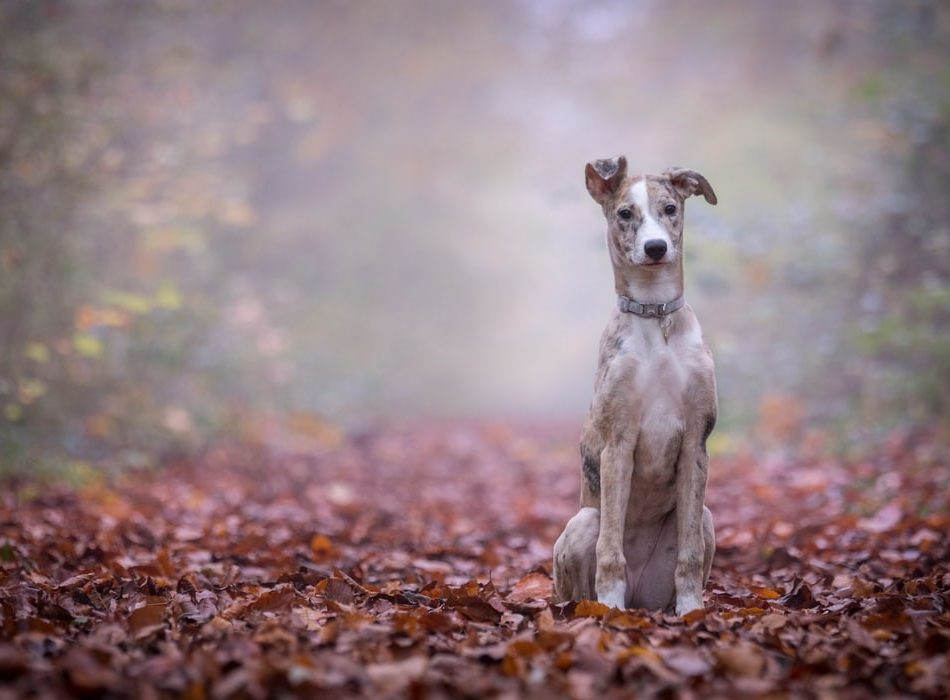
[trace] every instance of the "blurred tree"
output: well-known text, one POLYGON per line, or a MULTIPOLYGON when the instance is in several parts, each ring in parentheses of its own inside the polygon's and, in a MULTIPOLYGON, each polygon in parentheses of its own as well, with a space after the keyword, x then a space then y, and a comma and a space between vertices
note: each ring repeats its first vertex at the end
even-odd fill
POLYGON ((858 414, 870 421, 921 423, 950 416, 950 293, 950 137, 950 13, 945 3, 921 0, 905 3, 878 2, 874 5, 872 30, 865 35, 865 45, 857 47, 859 53, 872 56, 873 61, 863 61, 856 93, 861 100, 859 111, 880 121, 887 145, 872 165, 884 174, 874 219, 855 234, 859 261, 851 295, 855 321, 850 338, 857 360, 843 369, 857 391, 858 414))
POLYGON ((81 288, 71 229, 75 207, 88 182, 81 146, 77 146, 74 115, 94 67, 89 57, 56 32, 55 19, 69 9, 61 2, 13 2, 0 5, 0 141, 0 354, 0 429, 1 459, 5 462, 22 458, 25 441, 24 426, 31 423, 43 424, 45 434, 55 434, 63 428, 64 411, 54 409, 49 387, 64 379, 66 357, 74 350, 63 343, 62 330, 71 326, 75 300, 81 288))

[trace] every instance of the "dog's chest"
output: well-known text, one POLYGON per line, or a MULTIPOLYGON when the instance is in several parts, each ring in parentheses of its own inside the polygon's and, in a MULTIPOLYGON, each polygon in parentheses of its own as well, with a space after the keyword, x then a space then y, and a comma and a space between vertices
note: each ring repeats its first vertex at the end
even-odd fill
POLYGON ((637 328, 637 331, 619 339, 619 352, 614 361, 621 371, 614 373, 614 380, 623 386, 627 400, 636 405, 636 413, 640 415, 643 430, 648 424, 655 430, 661 430, 660 424, 680 421, 684 409, 683 400, 689 379, 693 372, 689 351, 678 338, 669 343, 658 328, 637 328))
POLYGON ((687 373, 681 362, 671 353, 667 352, 641 359, 638 364, 629 398, 637 404, 633 414, 637 423, 636 430, 637 437, 634 455, 634 479, 644 486, 664 487, 671 484, 675 476, 676 463, 680 450, 684 429, 684 397, 687 373))
POLYGON ((633 423, 631 427, 636 436, 633 477, 637 492, 657 492, 658 497, 671 493, 684 432, 688 383, 694 372, 689 360, 691 354, 679 343, 668 343, 659 332, 646 337, 642 334, 624 338, 620 345, 620 352, 615 360, 621 369, 613 377, 620 385, 615 393, 624 406, 616 414, 633 423))

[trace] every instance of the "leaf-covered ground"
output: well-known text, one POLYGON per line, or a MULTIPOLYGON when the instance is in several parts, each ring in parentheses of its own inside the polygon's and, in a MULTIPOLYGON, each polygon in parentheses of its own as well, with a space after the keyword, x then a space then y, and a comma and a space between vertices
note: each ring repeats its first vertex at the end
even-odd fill
POLYGON ((900 436, 861 458, 833 460, 806 445, 792 456, 739 455, 713 459, 707 500, 717 520, 718 549, 706 595, 706 612, 682 619, 657 613, 609 610, 596 603, 560 604, 551 598, 551 544, 576 507, 577 469, 572 427, 429 426, 368 433, 301 455, 230 446, 156 470, 74 488, 19 484, 5 487, 0 505, 0 698, 26 695, 203 698, 308 696, 627 697, 631 695, 861 697, 873 694, 943 696, 950 692, 950 497, 946 456, 933 438, 900 436))

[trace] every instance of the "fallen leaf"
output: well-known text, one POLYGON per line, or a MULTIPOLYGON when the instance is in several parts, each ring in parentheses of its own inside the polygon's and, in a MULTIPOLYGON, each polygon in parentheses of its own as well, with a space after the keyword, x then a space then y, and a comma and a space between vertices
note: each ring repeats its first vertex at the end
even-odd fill
POLYGON ((604 617, 610 613, 611 608, 604 604, 596 601, 588 600, 581 600, 576 606, 574 610, 574 615, 578 617, 591 617, 600 618, 604 617))
POLYGON ((545 599, 553 596, 553 583, 549 577, 543 574, 537 573, 530 573, 519 580, 512 589, 506 599, 513 602, 522 602, 531 599, 538 598, 545 599))

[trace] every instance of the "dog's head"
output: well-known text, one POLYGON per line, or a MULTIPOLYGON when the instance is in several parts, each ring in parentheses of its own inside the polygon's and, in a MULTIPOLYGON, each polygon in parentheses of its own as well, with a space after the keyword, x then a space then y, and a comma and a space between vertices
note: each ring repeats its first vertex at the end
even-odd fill
POLYGON ((660 176, 628 176, 626 158, 621 156, 616 159, 595 160, 587 164, 585 174, 587 188, 594 200, 602 206, 608 223, 608 240, 612 259, 618 264, 649 268, 678 262, 681 258, 685 199, 701 193, 709 204, 717 204, 717 198, 708 180, 702 175, 692 170, 674 168, 667 170, 660 176))

